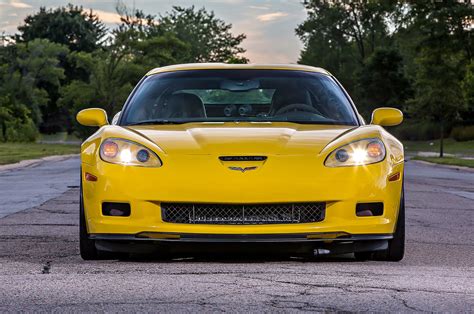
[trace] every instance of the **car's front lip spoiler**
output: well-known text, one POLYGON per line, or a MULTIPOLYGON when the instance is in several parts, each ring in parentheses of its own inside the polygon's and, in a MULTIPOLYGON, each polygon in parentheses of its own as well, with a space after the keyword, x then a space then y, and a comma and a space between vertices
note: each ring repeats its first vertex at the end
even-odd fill
POLYGON ((255 243, 268 242, 278 243, 301 242, 330 242, 334 241, 341 242, 367 241, 380 240, 389 240, 393 238, 393 234, 350 234, 343 232, 309 233, 295 234, 207 234, 185 233, 144 232, 136 234, 89 234, 90 239, 105 241, 117 241, 172 242, 189 242, 212 243, 222 243, 229 242, 240 243, 251 242, 255 243))

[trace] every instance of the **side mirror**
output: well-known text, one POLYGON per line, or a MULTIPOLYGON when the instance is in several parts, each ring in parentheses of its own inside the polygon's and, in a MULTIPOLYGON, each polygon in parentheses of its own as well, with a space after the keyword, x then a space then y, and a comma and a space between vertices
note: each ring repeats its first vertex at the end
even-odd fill
POLYGON ((108 124, 107 115, 107 114, 104 109, 96 108, 91 108, 82 110, 77 114, 76 118, 78 122, 82 125, 87 126, 96 126, 100 127, 108 124))
POLYGON ((371 124, 373 124, 383 126, 395 126, 400 124, 403 120, 403 113, 399 110, 395 108, 383 107, 382 108, 378 108, 373 111, 372 115, 371 124))

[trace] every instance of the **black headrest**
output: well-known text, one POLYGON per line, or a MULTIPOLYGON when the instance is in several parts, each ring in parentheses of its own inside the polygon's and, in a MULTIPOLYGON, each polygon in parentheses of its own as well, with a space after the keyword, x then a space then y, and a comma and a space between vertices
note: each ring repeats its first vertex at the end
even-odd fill
POLYGON ((165 106, 164 111, 163 118, 195 118, 206 117, 206 114, 204 106, 200 98, 194 94, 186 93, 178 93, 170 96, 165 106))
POLYGON ((293 104, 307 104, 307 100, 304 89, 286 89, 278 88, 274 93, 272 99, 272 104, 270 112, 273 114, 283 107, 293 104))

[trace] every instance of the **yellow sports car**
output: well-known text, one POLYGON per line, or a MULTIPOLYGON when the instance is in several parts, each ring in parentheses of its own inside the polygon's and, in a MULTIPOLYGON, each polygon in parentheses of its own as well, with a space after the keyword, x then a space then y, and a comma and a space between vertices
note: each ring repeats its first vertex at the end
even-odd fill
POLYGON ((275 245, 319 255, 353 253, 357 259, 402 260, 404 252, 404 208, 403 185, 404 155, 402 144, 382 127, 400 124, 404 116, 398 109, 380 108, 373 111, 371 124, 365 124, 345 90, 331 74, 320 68, 297 65, 261 65, 187 64, 154 69, 147 73, 130 95, 123 108, 109 124, 105 110, 94 108, 78 112, 77 119, 83 125, 101 128, 81 145, 80 249, 83 260, 106 258, 112 253, 168 252, 186 247, 210 246, 217 250, 236 245, 270 247, 275 245))

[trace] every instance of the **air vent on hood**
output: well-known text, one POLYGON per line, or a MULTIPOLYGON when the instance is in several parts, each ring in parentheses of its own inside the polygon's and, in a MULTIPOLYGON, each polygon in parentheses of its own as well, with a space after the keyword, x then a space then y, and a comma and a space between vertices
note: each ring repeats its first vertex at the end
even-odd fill
POLYGON ((267 156, 221 156, 218 158, 222 161, 265 161, 267 158, 267 156))

